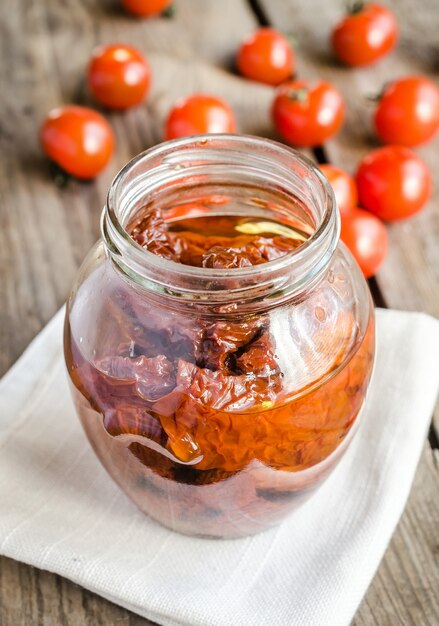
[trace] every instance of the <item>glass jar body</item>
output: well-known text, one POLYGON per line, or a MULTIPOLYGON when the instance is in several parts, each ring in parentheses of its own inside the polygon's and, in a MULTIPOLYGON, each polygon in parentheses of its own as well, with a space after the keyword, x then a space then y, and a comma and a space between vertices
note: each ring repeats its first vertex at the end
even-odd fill
POLYGON ((305 500, 337 464, 353 435, 366 397, 374 356, 374 325, 373 308, 366 282, 346 248, 340 243, 322 275, 308 288, 278 304, 260 304, 257 310, 247 311, 238 305, 231 311, 204 304, 177 302, 136 283, 119 268, 101 241, 85 260, 68 305, 65 330, 65 355, 74 400, 84 428, 94 450, 110 474, 140 509, 162 524, 183 533, 214 537, 235 537, 256 533, 278 523, 287 513, 305 500))

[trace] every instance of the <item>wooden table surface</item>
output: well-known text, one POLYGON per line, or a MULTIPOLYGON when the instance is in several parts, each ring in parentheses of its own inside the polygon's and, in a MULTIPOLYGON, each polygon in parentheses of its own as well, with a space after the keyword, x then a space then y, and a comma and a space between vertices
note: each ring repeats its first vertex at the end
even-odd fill
MULTIPOLYGON (((410 73, 439 74, 439 14, 437 0, 402 0, 389 2, 399 17, 402 35, 398 50, 372 68, 351 71, 340 66, 331 57, 328 47, 328 31, 342 13, 342 2, 315 0, 176 0, 174 17, 139 21, 121 12, 117 0, 14 0, 2 6, 0 25, 0 155, 0 374, 4 373, 67 298, 74 275, 84 256, 99 235, 99 217, 110 180, 122 165, 137 153, 160 141, 164 117, 176 98, 200 89, 226 98, 236 110, 240 131, 275 138, 268 113, 273 89, 238 78, 232 71, 234 53, 243 37, 262 23, 269 23, 295 35, 298 41, 298 74, 304 77, 323 77, 335 83, 345 95, 349 108, 347 122, 340 136, 328 143, 317 155, 352 171, 361 156, 375 145, 371 128, 372 106, 366 97, 377 93, 384 82, 410 73), (38 145, 38 126, 49 109, 63 103, 91 104, 84 83, 84 68, 95 44, 115 41, 133 43, 146 53, 154 70, 153 87, 147 104, 127 113, 109 115, 118 141, 117 153, 108 169, 93 183, 66 182, 55 185, 53 174, 38 145)), ((354 619, 354 625, 439 625, 439 483, 438 418, 425 446, 407 507, 372 583, 354 619)), ((150 623, 60 577, 5 558, 0 558, 0 622, 1 626, 146 625, 150 623)), ((390 227, 390 253, 374 284, 375 295, 390 307, 424 311, 439 317, 439 140, 420 150, 436 178, 434 195, 428 207, 418 216, 390 227)))

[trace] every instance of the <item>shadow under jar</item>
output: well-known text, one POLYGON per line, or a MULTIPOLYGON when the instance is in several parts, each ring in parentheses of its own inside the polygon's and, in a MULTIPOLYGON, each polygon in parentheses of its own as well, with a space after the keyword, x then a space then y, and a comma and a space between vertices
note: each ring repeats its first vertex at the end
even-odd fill
POLYGON ((255 533, 276 524, 312 493, 338 462, 352 437, 365 400, 374 358, 374 314, 368 287, 355 261, 339 239, 339 217, 330 186, 313 164, 287 147, 256 137, 215 135, 187 138, 162 144, 136 157, 118 175, 111 186, 102 219, 102 238, 85 259, 68 304, 65 331, 65 355, 75 404, 87 436, 105 468, 141 510, 168 527, 184 533, 214 537, 235 537, 255 533))

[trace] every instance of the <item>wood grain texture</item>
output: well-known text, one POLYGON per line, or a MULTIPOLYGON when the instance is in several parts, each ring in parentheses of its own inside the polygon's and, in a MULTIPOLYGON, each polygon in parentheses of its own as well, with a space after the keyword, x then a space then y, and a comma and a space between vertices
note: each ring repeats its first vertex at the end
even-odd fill
MULTIPOLYGON (((9 87, 0 101, 0 374, 4 373, 66 299, 76 271, 87 251, 99 235, 99 217, 111 179, 123 164, 140 151, 161 140, 162 121, 174 100, 194 90, 210 91, 228 99, 236 110, 240 130, 264 135, 271 132, 267 111, 271 100, 271 89, 240 80, 228 71, 238 42, 257 24, 246 2, 233 0, 206 0, 176 1, 175 19, 136 20, 124 14, 114 2, 68 0, 62 3, 39 0, 17 0, 3 13, 0 28, 0 83, 9 87), (118 151, 111 165, 94 183, 80 183, 70 179, 62 189, 54 184, 50 167, 41 154, 36 130, 47 111, 58 104, 72 102, 90 104, 83 78, 87 61, 95 44, 111 41, 125 41, 136 45, 148 55, 154 75, 153 88, 146 105, 122 115, 109 115, 117 137, 118 151), (232 11, 236 18, 229 21, 232 11)), ((109 626, 115 624, 138 626, 149 622, 53 574, 4 558, 0 558, 0 626, 109 626)))
POLYGON ((93 594, 63 578, 3 557, 0 562, 0 625, 6 626, 155 626, 148 620, 144 619, 93 594))
MULTIPOLYGON (((324 146, 330 161, 353 172, 364 153, 378 145, 373 137, 372 116, 374 105, 367 98, 378 93, 385 82, 405 75, 417 73, 429 74, 433 78, 439 68, 435 46, 439 24, 439 14, 434 0, 423 0, 415 6, 407 0, 386 3, 398 14, 401 27, 401 42, 397 50, 374 66, 362 69, 346 69, 332 57, 328 36, 331 28, 342 15, 339 4, 330 2, 323 3, 275 0, 261 0, 261 5, 271 24, 285 31, 293 32, 298 40, 298 74, 302 77, 323 77, 338 86, 346 99, 348 114, 346 123, 341 135, 324 146), (318 4, 319 20, 315 19, 318 4)), ((378 625, 434 625, 439 623, 439 570, 438 566, 439 544, 439 508, 437 498, 439 483, 438 451, 426 444, 408 504, 383 560, 353 622, 354 626, 378 625)), ((439 316, 439 139, 419 150, 434 175, 434 193, 429 205, 421 213, 409 220, 389 226, 390 241, 388 258, 377 276, 377 281, 388 305, 393 308, 424 311, 439 316)), ((439 425, 439 408, 435 415, 436 429, 439 425)))
MULTIPOLYGON (((0 24, 0 84, 4 87, 0 104, 0 375, 4 373, 65 300, 80 262, 99 234, 99 216, 111 178, 126 161, 140 151, 161 140, 163 120, 174 99, 196 90, 210 91, 227 98, 236 110, 240 131, 273 137, 268 113, 273 89, 240 79, 230 71, 238 43, 258 23, 246 0, 177 0, 174 19, 135 20, 121 11, 118 0, 65 0, 59 3, 42 0, 13 0, 3 12, 0 24), (84 82, 84 70, 94 45, 112 41, 125 41, 137 46, 149 56, 154 75, 152 92, 145 105, 124 114, 108 115, 117 136, 118 150, 109 168, 92 184, 69 180, 59 188, 38 146, 37 128, 50 107, 69 102, 91 104, 84 82)), ((338 3, 291 0, 265 0, 265 9, 271 20, 285 30, 294 30, 301 43, 299 69, 301 75, 322 75, 338 84, 346 95, 351 111, 345 132, 327 147, 331 159, 350 168, 371 144, 368 105, 358 96, 378 89, 382 80, 409 71, 438 72, 439 58, 436 37, 439 25, 434 0, 411 3, 405 0, 394 3, 403 26, 401 50, 374 68, 349 73, 328 57, 327 32, 339 15, 338 3)), ((439 621, 438 593, 438 460, 426 446, 407 509, 378 573, 355 619, 356 626, 398 624, 434 625, 439 621)), ((146 625, 151 623, 120 608, 60 577, 5 558, 0 558, 0 626, 146 625)), ((391 227, 391 256, 377 279, 391 306, 438 313, 438 203, 436 195, 427 211, 409 222, 391 227)), ((437 170, 437 142, 421 152, 437 170)))
MULTIPOLYGON (((333 58, 329 43, 329 32, 343 14, 343 7, 336 2, 325 2, 293 0, 261 0, 260 2, 273 25, 285 31, 292 31, 297 38, 299 47, 297 68, 299 76, 315 79, 320 77, 330 81, 339 88, 347 103, 347 119, 342 132, 325 146, 330 161, 353 172, 364 155, 378 144, 374 138, 372 120, 374 105, 369 98, 378 94, 386 82, 409 74, 430 73, 434 80, 432 61, 426 62, 427 50, 433 50, 436 44, 439 19, 436 0, 422 0, 414 5, 408 0, 388 2, 398 16, 402 31, 400 44, 396 51, 373 66, 355 69, 344 67, 333 58)), ((388 257, 376 279, 390 307, 407 310, 422 310, 439 316, 439 245, 439 185, 438 162, 439 138, 432 142, 418 151, 428 164, 435 177, 434 195, 425 210, 411 219, 389 225, 390 244, 388 257)))
POLYGON ((2 303, 0 315, 0 375, 4 373, 35 335, 66 299, 77 268, 99 233, 99 217, 111 179, 124 164, 137 153, 161 140, 163 120, 172 103, 181 96, 200 89, 226 97, 236 109, 240 131, 265 135, 271 133, 268 112, 272 92, 270 88, 241 80, 220 66, 233 56, 237 43, 256 23, 244 1, 227 0, 220 3, 210 0, 176 0, 176 19, 137 20, 122 13, 113 2, 67 0, 61 3, 41 0, 17 0, 2 17, 0 36, 0 82, 8 88, 0 102, 0 192, 1 196, 0 267, 0 292, 2 303), (66 188, 58 189, 53 182, 49 165, 42 157, 38 142, 38 126, 49 109, 63 103, 74 102, 91 105, 84 83, 84 72, 91 52, 96 44, 114 41, 128 41, 147 53, 153 69, 153 87, 147 104, 124 114, 108 114, 116 134, 118 150, 111 164, 95 182, 85 183, 69 180, 66 188), (236 18, 227 29, 228 37, 223 36, 232 11, 236 18), (218 58, 217 66, 207 63, 218 58))

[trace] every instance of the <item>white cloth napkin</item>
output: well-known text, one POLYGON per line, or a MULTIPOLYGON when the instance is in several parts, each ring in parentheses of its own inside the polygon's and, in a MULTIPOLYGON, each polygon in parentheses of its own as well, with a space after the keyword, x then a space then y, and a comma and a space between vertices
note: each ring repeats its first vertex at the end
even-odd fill
POLYGON ((278 528, 250 538, 226 541, 189 538, 167 530, 140 513, 106 474, 88 444, 70 400, 63 363, 61 341, 63 312, 59 312, 0 383, 0 553, 61 575, 131 610, 163 625, 218 626, 319 626, 341 626, 349 624, 374 574, 406 502, 433 409, 439 381, 439 322, 422 314, 377 311, 378 347, 375 373, 362 426, 342 462, 316 494, 278 528))

